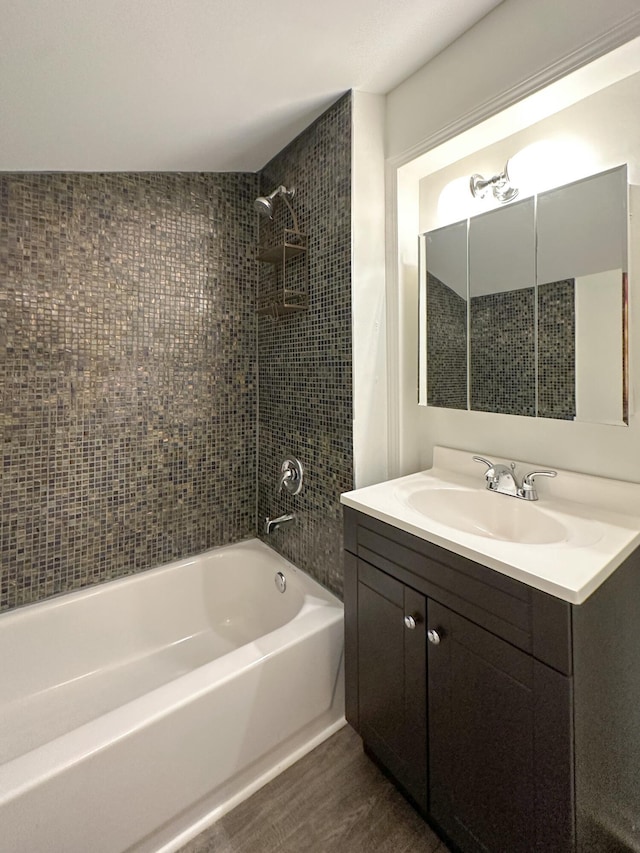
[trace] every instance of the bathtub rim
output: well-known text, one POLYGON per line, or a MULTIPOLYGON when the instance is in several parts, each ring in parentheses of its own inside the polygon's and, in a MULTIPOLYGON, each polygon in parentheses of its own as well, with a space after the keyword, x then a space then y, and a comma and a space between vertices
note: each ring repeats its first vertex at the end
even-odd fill
POLYGON ((226 545, 219 545, 199 553, 167 562, 151 568, 143 569, 121 576, 98 581, 74 590, 59 592, 40 600, 23 604, 0 612, 0 627, 20 617, 27 619, 42 609, 62 607, 78 600, 87 599, 99 594, 114 585, 135 585, 154 575, 159 575, 190 566, 215 554, 219 551, 255 547, 259 553, 267 554, 278 561, 296 576, 300 576, 304 584, 308 582, 321 593, 315 597, 327 600, 327 604, 334 605, 336 601, 342 607, 342 602, 337 596, 303 569, 298 567, 272 547, 259 538, 254 536, 226 545))

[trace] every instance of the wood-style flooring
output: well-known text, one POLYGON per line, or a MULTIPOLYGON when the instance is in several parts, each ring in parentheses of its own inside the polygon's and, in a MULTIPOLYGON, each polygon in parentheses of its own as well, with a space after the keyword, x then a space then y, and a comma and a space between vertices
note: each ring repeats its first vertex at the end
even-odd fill
POLYGON ((374 764, 364 755, 360 738, 346 726, 239 806, 183 848, 181 853, 410 853, 450 853, 446 847, 374 764))

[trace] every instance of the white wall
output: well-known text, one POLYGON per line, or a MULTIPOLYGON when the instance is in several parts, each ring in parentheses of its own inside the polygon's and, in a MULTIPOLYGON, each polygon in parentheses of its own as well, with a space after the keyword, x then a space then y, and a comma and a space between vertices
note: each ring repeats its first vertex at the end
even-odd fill
POLYGON ((354 407, 353 418, 354 478, 356 488, 388 479, 387 450, 387 375, 385 280, 384 271, 385 257, 384 97, 356 91, 352 96, 352 248, 353 392, 354 407))
MULTIPOLYGON (((484 118, 523 95, 535 91, 543 81, 556 78, 640 33, 640 15, 636 0, 594 0, 587 5, 580 0, 536 0, 507 0, 464 36, 387 97, 387 187, 403 202, 391 216, 398 249, 389 262, 390 341, 398 348, 390 351, 390 472, 392 476, 430 466, 435 443, 492 454, 501 458, 526 459, 544 464, 640 481, 640 419, 634 414, 629 428, 438 409, 421 409, 416 405, 415 332, 415 304, 413 300, 416 252, 408 235, 419 232, 417 180, 397 167, 452 135, 454 127, 462 131, 473 126, 474 117, 484 118), (393 415, 396 409, 400 413, 395 425, 393 415)), ((640 333, 634 288, 640 267, 637 260, 630 265, 632 382, 638 383, 640 333)), ((618 149, 629 128, 635 124, 637 110, 617 111, 625 125, 618 149)), ((640 216, 640 203, 635 192, 630 199, 631 218, 640 216)), ((624 162, 619 156, 614 163, 603 164, 602 168, 624 162)))
POLYGON ((589 44, 609 34, 598 46, 605 50, 634 37, 638 8, 636 0, 506 0, 449 47, 387 95, 387 130, 386 157, 391 158, 407 155, 423 141, 473 113, 482 105, 495 100, 505 93, 511 93, 514 102, 520 92, 529 94, 527 81, 535 75, 543 74, 547 83, 565 73, 567 64, 579 67, 583 52, 590 60, 589 44))

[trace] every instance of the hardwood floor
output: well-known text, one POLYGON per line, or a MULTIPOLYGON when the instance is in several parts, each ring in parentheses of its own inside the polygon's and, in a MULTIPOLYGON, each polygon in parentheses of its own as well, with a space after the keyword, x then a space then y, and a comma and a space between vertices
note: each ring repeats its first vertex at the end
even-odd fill
POLYGON ((359 737, 346 726, 183 848, 180 853, 410 853, 449 853, 447 848, 371 761, 364 755, 359 737))

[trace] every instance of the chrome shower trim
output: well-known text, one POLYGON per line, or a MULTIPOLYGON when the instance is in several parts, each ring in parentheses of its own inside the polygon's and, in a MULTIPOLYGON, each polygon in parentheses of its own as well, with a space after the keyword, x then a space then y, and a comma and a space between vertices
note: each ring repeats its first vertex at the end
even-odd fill
POLYGON ((265 196, 259 196, 254 202, 254 209, 261 215, 273 220, 274 205, 274 201, 280 196, 288 208, 292 216, 295 231, 299 232, 299 226, 297 217, 289 201, 295 196, 296 191, 294 187, 288 188, 282 184, 265 196))

